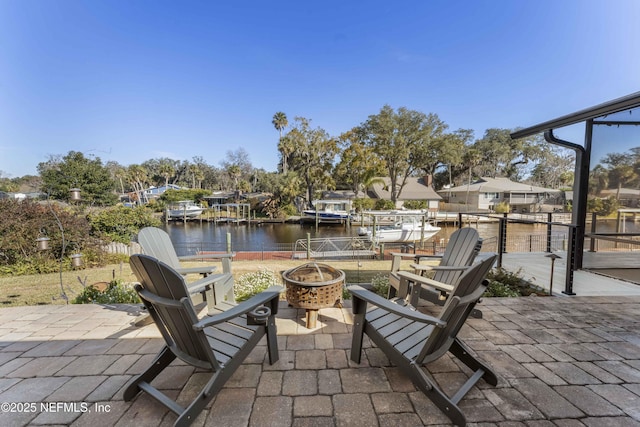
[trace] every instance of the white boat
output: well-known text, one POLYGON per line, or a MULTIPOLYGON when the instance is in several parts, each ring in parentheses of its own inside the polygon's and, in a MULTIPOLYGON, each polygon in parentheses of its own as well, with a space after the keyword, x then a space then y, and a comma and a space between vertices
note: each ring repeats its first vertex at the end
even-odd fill
POLYGON ((351 216, 351 200, 315 200, 313 203, 314 209, 303 210, 303 219, 316 221, 320 222, 331 223, 343 222, 349 220, 351 216))
POLYGON ((381 243, 410 242, 426 241, 438 233, 441 229, 426 221, 422 227, 422 218, 410 217, 406 217, 391 225, 376 226, 375 229, 371 228, 361 228, 357 233, 364 236, 371 241, 377 244, 381 243))
POLYGON ((175 204, 169 207, 167 211, 168 218, 171 219, 194 218, 202 214, 205 209, 191 201, 180 201, 175 204))

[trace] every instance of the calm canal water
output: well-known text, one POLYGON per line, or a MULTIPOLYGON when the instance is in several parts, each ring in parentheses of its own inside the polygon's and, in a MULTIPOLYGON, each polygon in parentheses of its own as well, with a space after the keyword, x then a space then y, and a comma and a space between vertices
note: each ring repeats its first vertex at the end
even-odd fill
MULTIPOLYGON (((316 230, 315 224, 288 224, 234 225, 230 224, 218 225, 211 223, 190 222, 186 224, 176 222, 164 226, 177 249, 179 255, 183 255, 193 249, 210 250, 225 250, 227 237, 229 233, 233 251, 259 251, 290 250, 297 239, 306 239, 308 233, 314 238, 339 237, 357 236, 358 226, 322 225, 316 230)), ((508 224, 508 237, 514 241, 521 241, 525 248, 516 250, 526 250, 537 242, 542 242, 546 233, 546 225, 515 224, 508 224)), ((480 236, 490 242, 498 237, 498 223, 480 223, 471 225, 478 229, 480 236)), ((441 231, 428 242, 446 242, 450 234, 458 228, 451 224, 440 223, 441 231)), ((615 221, 599 222, 597 232, 615 232, 615 221)), ((628 221, 624 224, 626 232, 640 232, 640 223, 628 221)), ((554 225, 552 233, 561 240, 568 228, 554 225)))

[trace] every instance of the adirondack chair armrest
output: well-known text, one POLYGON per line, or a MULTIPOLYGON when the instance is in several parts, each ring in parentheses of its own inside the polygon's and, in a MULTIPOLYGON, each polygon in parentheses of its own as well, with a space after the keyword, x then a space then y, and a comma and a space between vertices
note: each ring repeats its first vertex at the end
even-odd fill
POLYGON ((414 256, 419 263, 422 259, 430 259, 437 260, 441 260, 443 256, 440 254, 432 254, 434 255, 428 254, 416 254, 414 256))
MULTIPOLYGON (((259 306, 264 305, 274 300, 275 304, 270 304, 272 308, 275 306, 277 311, 277 303, 284 287, 275 285, 243 302, 223 312, 203 318, 202 320, 193 325, 194 330, 199 331, 209 326, 226 322, 242 315, 245 315, 249 313, 259 306)), ((276 314, 272 309, 272 315, 276 314)))
POLYGON ((405 271, 401 271, 397 273, 401 280, 404 279, 414 283, 418 285, 426 285, 434 288, 441 291, 449 293, 453 291, 454 287, 453 285, 446 284, 429 278, 405 271))
POLYGON ((202 253, 204 254, 199 254, 183 256, 179 256, 178 259, 181 261, 201 260, 216 259, 233 258, 237 254, 233 253, 210 253, 212 254, 202 253))
POLYGON ((163 306, 177 308, 182 307, 186 304, 188 304, 189 298, 185 297, 179 300, 161 297, 143 288, 141 284, 138 283, 134 285, 134 288, 144 300, 148 301, 155 304, 162 304, 163 306))
POLYGON ((433 266, 421 264, 411 264, 410 266, 417 271, 463 271, 467 270, 470 266, 433 266))
POLYGON ((480 300, 489 284, 489 280, 485 279, 481 282, 481 285, 471 293, 461 298, 460 299, 460 303, 464 304, 470 301, 478 301, 480 300))
MULTIPOLYGON (((358 285, 352 285, 347 287, 355 299, 359 299, 372 304, 384 310, 418 322, 431 324, 437 327, 445 327, 447 323, 439 319, 405 307, 386 299, 375 293, 365 289, 358 285)), ((355 307, 359 304, 354 304, 354 309, 355 307)))
POLYGON ((216 274, 207 276, 200 279, 196 281, 186 284, 187 289, 190 294, 194 294, 199 293, 204 291, 212 286, 215 288, 215 286, 218 282, 227 278, 228 277, 226 273, 216 274))
POLYGON ((184 268, 180 267, 175 269, 178 273, 182 275, 195 274, 199 274, 206 275, 211 274, 218 269, 217 268, 216 266, 203 266, 201 267, 192 267, 184 268))
POLYGON ((390 254, 394 257, 397 257, 409 259, 414 259, 419 255, 408 253, 401 253, 393 252, 390 254))

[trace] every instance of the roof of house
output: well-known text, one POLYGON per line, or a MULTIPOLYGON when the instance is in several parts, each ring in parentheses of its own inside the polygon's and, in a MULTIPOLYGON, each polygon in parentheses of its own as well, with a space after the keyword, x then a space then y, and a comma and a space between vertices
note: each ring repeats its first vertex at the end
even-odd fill
POLYGON ((515 182, 503 177, 497 178, 483 177, 469 185, 458 186, 447 189, 440 190, 440 193, 469 192, 496 193, 503 192, 512 193, 549 193, 558 192, 561 190, 557 190, 541 187, 515 182))
MULTIPOLYGON (((409 177, 400 194, 398 195, 397 200, 441 200, 441 198, 430 185, 426 185, 423 178, 409 177)), ((391 193, 390 189, 391 185, 391 178, 385 177, 380 179, 384 180, 384 184, 380 183, 374 183, 371 188, 371 191, 377 199, 391 200, 391 193)))
POLYGON ((158 187, 152 186, 144 190, 146 193, 151 194, 161 194, 170 189, 177 190, 181 189, 181 187, 177 185, 173 184, 169 184, 167 185, 163 185, 158 187))
POLYGON ((618 195, 622 198, 640 198, 640 189, 621 188, 619 189, 607 189, 601 191, 601 196, 616 196, 618 195))

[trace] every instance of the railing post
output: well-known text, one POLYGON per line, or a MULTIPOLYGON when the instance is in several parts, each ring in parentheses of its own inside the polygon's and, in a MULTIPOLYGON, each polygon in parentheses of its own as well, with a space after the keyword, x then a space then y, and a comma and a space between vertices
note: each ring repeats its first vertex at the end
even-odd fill
POLYGON ((310 250, 311 244, 311 240, 310 233, 307 233, 307 243, 306 258, 308 261, 311 257, 311 248, 310 250))
POLYGON ((507 217, 505 213, 503 218, 499 218, 498 253, 498 257, 497 266, 502 268, 502 259, 503 255, 506 251, 506 227, 507 217))
MULTIPOLYGON (((591 231, 592 234, 596 234, 596 230, 597 216, 595 212, 592 212, 591 231)), ((596 252, 595 246, 596 240, 593 236, 590 239, 590 247, 589 251, 592 252, 596 252)))
POLYGON ((462 228, 462 212, 458 212, 458 229, 462 228))
POLYGON ((573 279, 576 261, 575 258, 576 245, 577 229, 573 224, 569 229, 569 239, 567 251, 566 275, 565 278, 565 290, 561 292, 567 295, 576 295, 573 291, 573 279))
POLYGON ((552 213, 547 213, 547 225, 546 246, 546 251, 547 253, 551 253, 552 228, 552 213))

